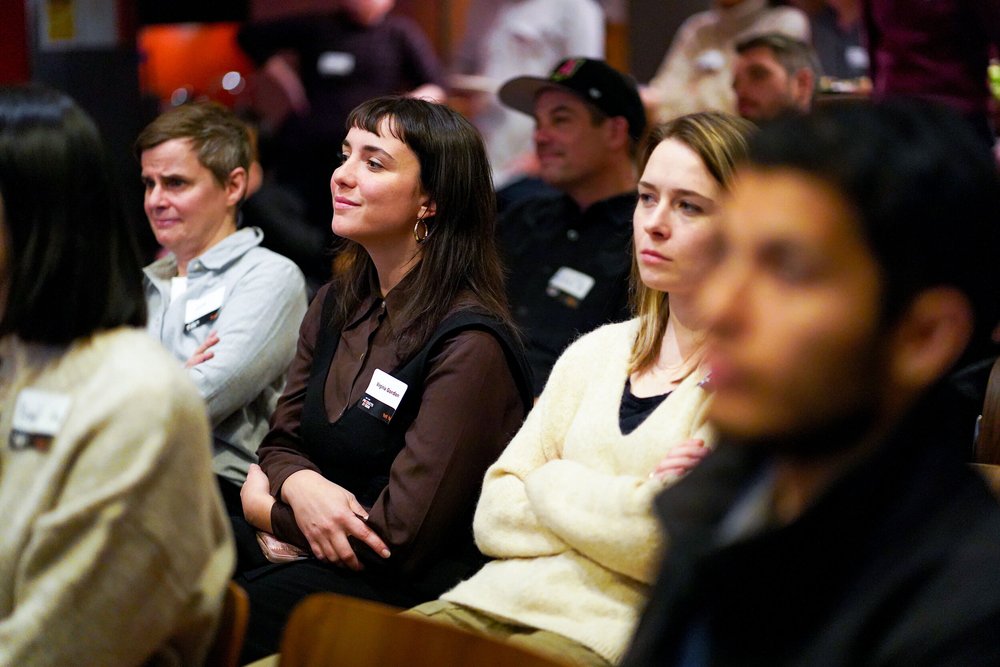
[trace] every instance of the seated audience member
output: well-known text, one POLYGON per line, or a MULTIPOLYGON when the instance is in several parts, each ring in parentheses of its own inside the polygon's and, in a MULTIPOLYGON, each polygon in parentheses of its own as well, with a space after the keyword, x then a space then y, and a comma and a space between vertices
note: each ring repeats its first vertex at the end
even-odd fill
POLYGON ((949 105, 974 124, 983 142, 992 148, 996 134, 990 122, 990 92, 986 76, 991 50, 1000 44, 1000 0, 978 0, 971 2, 948 0, 915 3, 904 0, 865 0, 862 4, 862 17, 870 59, 873 98, 877 100, 911 97, 949 105))
POLYGON ((111 179, 109 162, 94 122, 68 97, 48 88, 0 87, 0 499, 0 591, 0 665, 46 667, 73 665, 201 665, 211 640, 233 562, 232 540, 211 471, 208 425, 197 389, 167 354, 141 330, 146 314, 136 245, 111 179))
POLYGON ((472 516, 482 477, 520 425, 531 402, 529 373, 507 311, 500 263, 494 241, 495 212, 489 166, 480 136, 464 118, 445 106, 408 98, 387 96, 361 104, 350 116, 340 166, 333 172, 334 232, 345 240, 332 283, 320 289, 304 321, 287 386, 259 452, 260 468, 254 467, 243 488, 243 506, 249 525, 299 547, 311 557, 288 565, 246 568, 238 580, 249 593, 251 608, 244 658, 248 661, 276 651, 283 625, 293 606, 309 593, 330 591, 407 607, 431 599, 473 572, 483 562, 471 535, 472 516))
POLYGON ((642 92, 644 101, 652 116, 662 122, 682 114, 707 110, 717 110, 736 113, 736 101, 732 86, 733 76, 734 44, 741 39, 764 33, 778 33, 806 42, 810 40, 809 20, 803 12, 793 7, 770 7, 767 0, 713 0, 713 7, 688 18, 678 30, 664 59, 657 72, 642 92))
POLYGON ((942 381, 952 367, 987 352, 997 315, 1000 187, 991 157, 968 127, 946 110, 897 105, 840 104, 774 122, 752 140, 749 161, 738 173, 723 219, 719 264, 707 281, 699 304, 708 329, 708 360, 714 394, 708 417, 721 436, 717 451, 655 501, 671 546, 624 665, 1000 665, 996 628, 1000 618, 1000 508, 977 473, 962 460, 950 429, 942 381))
POLYGON ((230 513, 240 516, 239 490, 268 427, 268 421, 283 387, 286 369, 294 354, 296 333, 306 309, 303 275, 291 261, 259 246, 263 236, 258 228, 237 229, 237 211, 245 196, 251 152, 246 126, 231 112, 216 104, 191 104, 169 110, 150 123, 140 134, 135 144, 145 188, 145 211, 156 239, 170 253, 145 268, 144 287, 149 314, 148 331, 185 365, 206 402, 214 433, 213 464, 230 513))
POLYGON ((809 16, 812 41, 821 70, 820 75, 835 80, 852 80, 857 82, 863 78, 867 80, 869 61, 868 53, 863 44, 861 26, 861 0, 788 0, 790 4, 803 10, 809 16))
POLYGON ((548 77, 519 77, 507 82, 499 91, 500 100, 510 107, 534 117, 536 151, 542 180, 561 191, 558 195, 525 200, 507 211, 500 219, 498 233, 502 253, 508 270, 507 289, 515 320, 524 334, 533 375, 535 396, 539 394, 556 359, 573 339, 605 323, 628 317, 629 248, 635 199, 635 147, 645 131, 645 118, 635 83, 602 61, 576 57, 560 63, 548 77))
POLYGON ((714 112, 683 117, 656 129, 647 145, 634 221, 635 318, 592 331, 570 346, 556 364, 548 385, 522 428, 487 474, 474 520, 475 539, 483 552, 496 559, 437 601, 420 606, 411 612, 556 654, 573 664, 606 666, 618 662, 637 619, 655 571, 660 542, 651 506, 654 494, 698 462, 707 451, 704 415, 711 395, 704 387, 701 322, 692 307, 696 292, 712 262, 720 200, 752 125, 742 119, 714 112))
POLYGON ((818 71, 814 53, 809 45, 777 33, 769 33, 740 42, 736 47, 737 56, 734 65, 733 89, 736 93, 738 114, 757 123, 769 120, 785 112, 807 113, 812 107, 818 71))
POLYGON ((530 117, 504 106, 497 96, 497 90, 503 82, 520 75, 544 76, 563 59, 573 56, 603 59, 605 54, 605 15, 597 0, 472 0, 466 14, 466 30, 454 63, 459 94, 469 94, 470 119, 483 136, 493 171, 495 187, 503 194, 527 190, 528 182, 536 183, 533 161, 532 124, 530 117), (461 89, 461 83, 470 79, 480 90, 461 89), (504 187, 530 176, 530 181, 520 183, 511 191, 504 187))
POLYGON ((381 95, 404 94, 441 101, 445 99, 446 73, 429 40, 420 27, 408 17, 391 14, 396 0, 338 0, 314 5, 332 7, 327 11, 318 11, 265 22, 247 23, 238 33, 238 44, 291 100, 291 113, 275 124, 273 159, 270 163, 276 183, 294 189, 305 202, 308 221, 328 235, 332 211, 328 185, 345 132, 345 122, 351 110, 368 99, 381 95))

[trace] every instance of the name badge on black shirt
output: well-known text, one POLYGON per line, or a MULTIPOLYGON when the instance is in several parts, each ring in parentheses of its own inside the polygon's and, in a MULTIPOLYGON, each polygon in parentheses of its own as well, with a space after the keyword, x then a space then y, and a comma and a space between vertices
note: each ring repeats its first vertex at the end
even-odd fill
POLYGON ((558 269, 548 282, 547 291, 548 295, 561 301, 570 308, 577 308, 579 304, 588 294, 595 284, 595 279, 591 276, 569 267, 563 266, 558 269))
POLYGON ((376 418, 386 423, 390 422, 409 385, 380 370, 376 369, 364 396, 360 400, 358 404, 360 408, 376 418))

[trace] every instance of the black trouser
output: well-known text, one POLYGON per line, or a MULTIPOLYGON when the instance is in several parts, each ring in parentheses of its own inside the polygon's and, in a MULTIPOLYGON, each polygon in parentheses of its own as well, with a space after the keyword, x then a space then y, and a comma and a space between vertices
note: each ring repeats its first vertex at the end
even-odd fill
POLYGON ((329 592, 385 603, 401 608, 408 608, 429 600, 413 593, 410 587, 381 572, 358 572, 320 562, 312 558, 285 564, 270 564, 240 573, 233 579, 247 591, 250 602, 250 615, 240 664, 246 664, 277 652, 284 627, 293 607, 312 593, 329 592))

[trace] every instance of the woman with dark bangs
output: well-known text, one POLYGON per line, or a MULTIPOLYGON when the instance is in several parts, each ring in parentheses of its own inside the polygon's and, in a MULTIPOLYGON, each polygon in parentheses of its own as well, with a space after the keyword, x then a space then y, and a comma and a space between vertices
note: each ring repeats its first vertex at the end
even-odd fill
POLYGON ((405 607, 433 598, 476 569, 483 560, 472 541, 471 522, 483 475, 520 425, 530 405, 530 383, 505 300, 501 266, 494 243, 495 206, 489 167, 479 135, 460 115, 444 106, 410 98, 388 97, 368 101, 351 112, 340 165, 332 175, 333 232, 344 241, 332 282, 320 290, 305 318, 286 389, 272 420, 272 429, 259 449, 260 468, 253 468, 242 491, 245 516, 268 550, 270 536, 299 547, 305 557, 288 564, 256 564, 243 549, 240 581, 251 597, 251 616, 243 658, 246 662, 275 651, 282 627, 293 605, 310 592, 331 591, 405 607))

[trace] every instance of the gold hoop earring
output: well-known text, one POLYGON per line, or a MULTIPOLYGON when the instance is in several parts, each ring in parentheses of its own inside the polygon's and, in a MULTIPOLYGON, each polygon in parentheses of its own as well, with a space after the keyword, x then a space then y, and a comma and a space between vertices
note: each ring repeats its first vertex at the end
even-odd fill
POLYGON ((425 218, 419 217, 416 222, 413 229, 413 234, 417 244, 422 245, 427 241, 431 234, 431 229, 424 219, 425 218), (419 229, 422 223, 423 227, 423 235, 419 235, 419 229))

